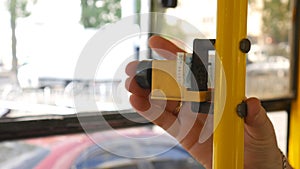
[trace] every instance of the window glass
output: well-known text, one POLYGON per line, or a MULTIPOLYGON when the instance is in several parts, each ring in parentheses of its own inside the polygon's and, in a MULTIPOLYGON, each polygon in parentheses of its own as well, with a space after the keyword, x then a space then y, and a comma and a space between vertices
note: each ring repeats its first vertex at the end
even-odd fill
MULTIPOLYGON (((0 115, 6 115, 9 109, 15 109, 8 116, 27 114, 46 113, 52 112, 69 114, 73 112, 72 95, 82 93, 100 95, 99 100, 106 104, 102 104, 102 109, 112 109, 111 102, 111 90, 121 82, 108 79, 109 73, 101 77, 95 82, 79 79, 72 81, 75 66, 79 55, 86 43, 101 27, 119 20, 136 12, 149 10, 149 2, 136 0, 116 0, 112 1, 104 0, 85 0, 79 1, 67 0, 63 1, 35 0, 21 0, 14 4, 9 1, 2 1, 0 7, 1 36, 0 43, 3 50, 0 51, 0 87, 2 108, 0 115), (93 85, 97 86, 95 91, 90 90, 93 85)), ((262 99, 282 98, 291 96, 290 81, 290 56, 289 33, 291 29, 291 12, 289 0, 273 1, 250 0, 248 6, 248 36, 252 43, 251 49, 247 57, 247 75, 246 96, 256 96, 262 99)), ((176 35, 189 45, 184 47, 190 52, 194 37, 216 39, 216 0, 183 1, 179 0, 176 8, 165 8, 157 1, 152 2, 152 10, 158 12, 162 12, 180 19, 166 17, 162 23, 152 22, 151 26, 159 27, 161 33, 176 35), (189 11, 197 11, 197 13, 189 11)), ((127 44, 129 50, 135 50, 136 43, 132 42, 127 44)), ((144 44, 138 48, 146 48, 144 44)), ((142 22, 137 19, 136 24, 142 22)), ((142 37, 145 42, 147 37, 142 37)))
MULTIPOLYGON (((0 54, 0 96, 1 108, 0 116, 10 117, 15 116, 49 114, 67 114, 74 113, 74 104, 71 98, 75 95, 82 95, 86 98, 97 96, 97 101, 102 102, 101 110, 113 110, 112 103, 111 93, 113 89, 120 81, 116 80, 112 80, 113 72, 109 70, 104 74, 91 80, 83 79, 73 79, 74 75, 74 71, 80 54, 87 43, 95 34, 100 29, 123 18, 138 12, 149 10, 149 6, 148 1, 132 0, 26 0, 0 1, 0 43, 1 47, 0 54)), ((132 41, 127 41, 122 50, 130 50, 134 51, 137 44, 132 41)), ((139 20, 135 20, 132 24, 139 24, 139 20)), ((118 52, 117 57, 123 57, 118 52)), ((112 67, 110 64, 106 67, 112 67)))
MULTIPOLYGON (((289 40, 291 29, 291 14, 290 1, 288 0, 275 1, 269 0, 249 0, 248 7, 248 37, 252 44, 250 52, 247 55, 247 78, 246 93, 247 97, 254 96, 264 99, 269 99, 291 97, 290 80, 290 47, 289 40)), ((185 42, 191 44, 194 38, 199 38, 216 39, 216 18, 217 0, 201 0, 197 1, 187 0, 183 1, 179 0, 178 4, 176 8, 163 8, 158 2, 154 11, 161 11, 173 16, 176 16, 180 21, 184 21, 198 29, 195 31, 186 29, 181 22, 173 22, 167 18, 162 23, 152 22, 157 27, 161 27, 161 33, 167 33, 177 31, 176 35, 181 38, 185 42), (201 32, 200 36, 197 31, 201 32)))
POLYGON ((288 97, 291 96, 290 82, 290 56, 291 58, 289 39, 292 26, 290 0, 273 1, 267 0, 262 1, 258 0, 249 0, 249 17, 248 28, 249 32, 248 35, 252 43, 252 48, 248 55, 247 74, 247 96, 258 96, 264 99, 288 97))

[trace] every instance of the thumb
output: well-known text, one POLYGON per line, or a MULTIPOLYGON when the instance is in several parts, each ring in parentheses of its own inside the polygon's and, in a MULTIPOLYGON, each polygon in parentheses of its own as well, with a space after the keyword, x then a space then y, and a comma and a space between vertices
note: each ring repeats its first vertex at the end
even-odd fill
POLYGON ((247 117, 245 119, 245 127, 249 135, 256 139, 262 139, 270 137, 275 135, 274 129, 272 124, 266 113, 265 109, 262 106, 260 102, 257 98, 250 98, 246 100, 248 111, 247 117))

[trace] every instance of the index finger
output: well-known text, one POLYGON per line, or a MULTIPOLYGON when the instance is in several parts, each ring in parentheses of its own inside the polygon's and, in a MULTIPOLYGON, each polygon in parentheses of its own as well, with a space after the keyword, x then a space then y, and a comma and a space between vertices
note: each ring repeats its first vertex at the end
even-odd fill
POLYGON ((136 72, 137 66, 139 63, 139 61, 133 61, 129 63, 128 63, 126 67, 125 71, 127 75, 132 77, 136 75, 136 72))
POLYGON ((150 48, 154 50, 156 52, 161 56, 167 59, 172 60, 176 59, 177 52, 184 52, 185 54, 185 51, 170 41, 160 36, 154 35, 149 38, 149 44, 150 48))

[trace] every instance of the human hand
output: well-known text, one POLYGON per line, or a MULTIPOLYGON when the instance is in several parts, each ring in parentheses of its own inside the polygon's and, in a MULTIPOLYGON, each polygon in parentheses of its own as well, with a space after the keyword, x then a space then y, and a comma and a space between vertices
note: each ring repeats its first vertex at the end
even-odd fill
MULTIPOLYGON (((207 168, 211 168, 212 148, 212 135, 208 136, 209 138, 205 141, 200 144, 198 140, 203 127, 204 127, 207 116, 207 114, 195 113, 190 110, 190 103, 184 103, 182 106, 180 111, 178 113, 177 109, 179 102, 177 101, 173 101, 153 100, 149 98, 150 90, 141 88, 137 83, 134 78, 138 61, 127 64, 126 73, 130 76, 126 81, 126 89, 133 94, 130 97, 130 101, 135 110, 147 119, 151 121, 155 124, 161 127, 178 140, 187 151, 203 165, 207 168)), ((165 39, 158 36, 152 36, 149 40, 149 44, 151 48, 155 50, 159 55, 171 60, 176 58, 176 52, 185 52, 169 41, 165 39)))
MULTIPOLYGON (((129 77, 126 81, 126 89, 133 94, 130 97, 130 102, 137 112, 155 124, 161 127, 178 140, 185 149, 198 161, 207 169, 212 168, 212 142, 213 138, 212 133, 212 116, 210 115, 199 113, 195 113, 190 110, 191 105, 187 102, 183 103, 180 111, 178 113, 177 108, 180 102, 172 101, 152 100, 149 96, 151 90, 143 89, 138 85, 134 79, 136 68, 139 61, 135 61, 128 64, 126 71, 129 77)), ((266 114, 265 110, 261 105, 259 100, 255 98, 251 98, 246 100, 248 108, 248 114, 245 120, 245 161, 244 163, 245 169, 261 168, 268 169, 282 169, 282 156, 279 149, 278 149, 274 130, 272 124, 266 114)), ((149 46, 159 54, 167 59, 171 60, 176 58, 176 52, 184 52, 184 51, 169 41, 159 36, 152 36, 149 40, 149 46)))

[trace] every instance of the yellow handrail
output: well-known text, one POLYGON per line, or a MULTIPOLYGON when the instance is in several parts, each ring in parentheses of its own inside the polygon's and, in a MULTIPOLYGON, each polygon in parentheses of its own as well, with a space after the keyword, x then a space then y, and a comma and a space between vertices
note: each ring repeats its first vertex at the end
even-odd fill
MULTIPOLYGON (((288 156, 291 166, 292 166, 297 169, 300 168, 300 131, 299 133, 300 125, 300 68, 298 67, 298 76, 297 81, 298 79, 297 86, 297 99, 293 101, 291 106, 290 123, 289 134, 290 132, 289 141, 289 152, 288 156)), ((298 64, 299 66, 300 61, 299 58, 300 56, 296 56, 298 57, 298 64)), ((300 54, 300 49, 299 52, 300 54)))
POLYGON ((219 57, 219 62, 216 62, 216 70, 215 93, 214 101, 215 105, 214 110, 214 126, 215 128, 213 144, 213 169, 242 169, 244 166, 244 120, 237 115, 236 110, 237 105, 242 102, 245 97, 245 77, 246 57, 244 53, 240 51, 240 41, 246 37, 247 17, 247 10, 248 0, 218 0, 217 11, 217 29, 216 50, 219 57), (226 100, 221 100, 226 93, 226 100))

